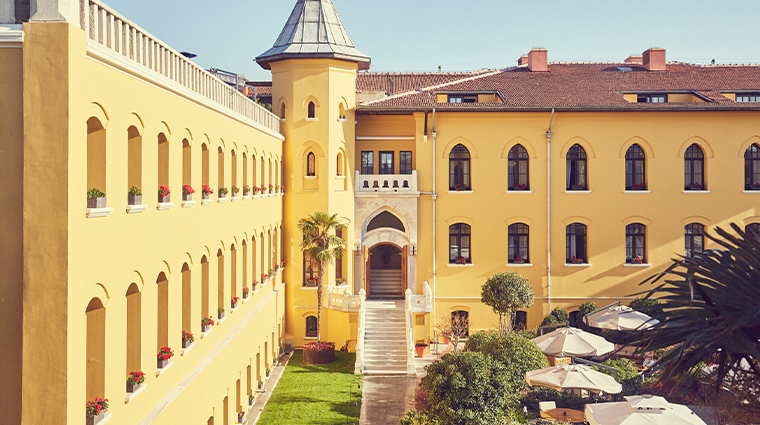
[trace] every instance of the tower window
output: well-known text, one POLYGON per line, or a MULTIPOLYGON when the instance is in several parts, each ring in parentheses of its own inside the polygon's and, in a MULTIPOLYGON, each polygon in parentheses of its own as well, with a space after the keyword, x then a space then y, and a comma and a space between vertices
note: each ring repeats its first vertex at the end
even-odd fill
POLYGON ((314 102, 310 102, 308 106, 308 118, 311 119, 315 119, 315 106, 314 102))

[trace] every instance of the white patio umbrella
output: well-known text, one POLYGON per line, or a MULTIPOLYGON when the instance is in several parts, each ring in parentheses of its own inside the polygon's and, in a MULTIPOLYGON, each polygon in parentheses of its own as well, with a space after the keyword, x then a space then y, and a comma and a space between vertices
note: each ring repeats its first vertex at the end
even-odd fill
POLYGON ((576 328, 568 327, 559 329, 531 340, 532 342, 536 343, 543 353, 549 356, 561 357, 564 356, 600 356, 612 352, 615 348, 613 344, 601 337, 576 328))
POLYGON ((634 310, 626 306, 618 305, 594 313, 586 317, 589 325, 597 328, 617 330, 630 330, 647 329, 660 322, 643 313, 634 310))
POLYGON ((669 403, 660 397, 646 396, 626 397, 626 402, 587 404, 585 408, 585 418, 592 425, 705 425, 707 424, 686 406, 669 403), (636 409, 632 404, 640 406, 636 409), (661 407, 664 403, 666 407, 661 407), (648 405, 653 407, 643 407, 648 405))
POLYGON ((601 391, 611 394, 619 394, 622 390, 622 385, 611 376, 601 373, 583 365, 572 365, 564 364, 543 369, 526 372, 526 382, 531 386, 542 386, 551 388, 560 391, 568 389, 584 389, 594 391, 601 391))

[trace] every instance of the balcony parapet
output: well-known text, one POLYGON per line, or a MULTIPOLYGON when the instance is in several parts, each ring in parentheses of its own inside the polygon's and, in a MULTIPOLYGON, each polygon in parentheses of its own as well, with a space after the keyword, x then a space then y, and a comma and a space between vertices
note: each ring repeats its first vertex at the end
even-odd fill
POLYGON ((355 196, 377 197, 396 196, 401 196, 405 197, 412 196, 419 197, 419 192, 417 186, 417 171, 415 170, 410 174, 361 174, 357 170, 355 174, 355 196))
POLYGON ((339 286, 331 287, 327 286, 325 290, 327 298, 327 307, 332 310, 347 312, 359 312, 361 299, 360 295, 351 295, 347 286, 339 286))
MULTIPOLYGON (((167 82, 172 90, 188 91, 215 106, 220 110, 244 122, 249 121, 280 136, 280 118, 275 115, 190 60, 172 48, 98 0, 78 0, 79 8, 78 20, 70 23, 77 25, 86 32, 88 40, 88 49, 93 45, 109 59, 136 69, 142 75, 169 79, 167 82)), ((37 0, 37 3, 52 3, 51 0, 37 0)))

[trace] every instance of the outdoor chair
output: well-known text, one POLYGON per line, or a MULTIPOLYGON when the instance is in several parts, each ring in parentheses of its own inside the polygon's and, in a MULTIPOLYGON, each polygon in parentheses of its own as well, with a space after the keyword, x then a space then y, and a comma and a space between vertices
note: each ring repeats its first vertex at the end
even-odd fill
POLYGON ((547 401, 543 402, 539 402, 539 409, 540 411, 544 411, 557 408, 556 407, 556 403, 553 401, 547 401))

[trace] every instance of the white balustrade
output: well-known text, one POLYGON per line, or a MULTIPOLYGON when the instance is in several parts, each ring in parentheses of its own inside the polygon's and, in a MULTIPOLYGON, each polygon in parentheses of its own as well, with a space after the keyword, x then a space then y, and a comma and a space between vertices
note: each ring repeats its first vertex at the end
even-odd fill
POLYGON ((405 293, 405 313, 407 349, 407 373, 411 375, 416 374, 415 355, 415 346, 413 330, 412 305, 412 293, 410 289, 407 289, 405 293))
POLYGON ((357 334, 356 357, 355 370, 355 374, 363 374, 364 354, 364 334, 365 330, 366 296, 366 291, 362 288, 359 292, 358 298, 359 306, 359 326, 357 334))
POLYGON ((179 85, 204 97, 276 133, 280 133, 280 119, 266 109, 210 73, 98 0, 79 0, 79 27, 86 32, 89 39, 133 62, 157 73, 179 85))
POLYGON ((371 174, 361 174, 357 170, 355 176, 355 194, 373 193, 392 194, 390 193, 411 194, 417 194, 417 171, 415 170, 410 174, 381 174, 377 175, 371 174))
POLYGON ((412 312, 417 313, 432 313, 432 292, 428 282, 426 280, 423 284, 423 294, 419 295, 412 295, 412 312))

